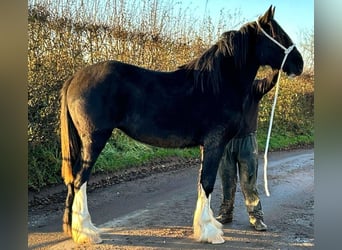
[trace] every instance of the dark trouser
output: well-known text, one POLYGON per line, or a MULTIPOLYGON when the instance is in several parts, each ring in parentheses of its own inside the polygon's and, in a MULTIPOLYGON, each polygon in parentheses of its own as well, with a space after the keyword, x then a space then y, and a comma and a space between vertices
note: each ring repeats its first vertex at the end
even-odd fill
POLYGON ((245 204, 249 215, 256 217, 263 218, 262 208, 258 193, 256 184, 257 180, 258 164, 258 153, 257 142, 255 133, 250 133, 244 137, 238 138, 233 138, 227 145, 219 167, 219 174, 221 178, 223 194, 223 200, 222 204, 226 204, 233 209, 234 200, 235 196, 237 179, 237 172, 239 172, 239 177, 241 189, 245 200, 245 204))

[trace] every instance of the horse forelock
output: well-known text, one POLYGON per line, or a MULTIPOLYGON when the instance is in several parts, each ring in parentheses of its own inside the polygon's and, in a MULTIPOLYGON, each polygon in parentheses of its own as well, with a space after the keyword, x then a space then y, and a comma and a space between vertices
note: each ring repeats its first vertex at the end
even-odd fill
POLYGON ((224 66, 237 70, 240 70, 246 62, 248 52, 249 40, 250 35, 247 27, 243 26, 240 30, 228 31, 222 34, 217 42, 198 57, 182 67, 193 73, 195 86, 201 89, 202 93, 208 88, 216 94, 219 92, 222 79, 222 63, 225 62, 229 64, 224 66), (230 57, 234 60, 225 60, 230 57))

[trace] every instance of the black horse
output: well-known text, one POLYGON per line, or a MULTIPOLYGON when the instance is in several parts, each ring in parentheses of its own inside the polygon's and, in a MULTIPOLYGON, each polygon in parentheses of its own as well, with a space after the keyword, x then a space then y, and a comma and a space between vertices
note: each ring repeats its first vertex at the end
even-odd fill
MULTIPOLYGON (((66 81, 61 92, 61 118, 62 175, 68 190, 63 221, 63 229, 78 243, 86 241, 97 243, 101 241, 97 228, 93 226, 87 207, 86 186, 93 166, 115 127, 134 139, 154 146, 183 148, 199 145, 202 150, 202 161, 199 178, 199 193, 194 222, 194 232, 197 240, 214 243, 223 243, 222 231, 218 222, 214 219, 210 210, 210 195, 213 189, 219 164, 225 145, 239 130, 241 118, 244 114, 243 106, 259 67, 263 65, 268 65, 275 69, 279 69, 284 57, 284 51, 261 32, 261 28, 286 48, 293 44, 289 37, 274 19, 274 9, 272 5, 256 22, 247 23, 238 30, 225 32, 216 43, 199 57, 171 72, 158 72, 115 61, 105 61, 87 67, 79 71, 66 81)), ((300 75, 303 69, 303 58, 295 47, 288 56, 283 71, 290 75, 300 75)))

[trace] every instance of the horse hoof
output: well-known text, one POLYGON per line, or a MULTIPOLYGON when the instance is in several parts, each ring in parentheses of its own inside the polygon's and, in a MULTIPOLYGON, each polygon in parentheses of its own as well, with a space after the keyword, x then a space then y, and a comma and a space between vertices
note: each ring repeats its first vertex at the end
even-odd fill
POLYGON ((89 243, 94 244, 98 244, 102 243, 102 241, 101 237, 97 235, 98 236, 95 236, 91 238, 91 242, 89 243))
POLYGON ((81 234, 73 235, 73 239, 75 243, 80 244, 88 243, 91 244, 98 244, 102 243, 102 240, 99 234, 87 234, 83 233, 81 234))
POLYGON ((214 244, 220 244, 224 243, 222 227, 222 224, 213 217, 213 213, 210 207, 210 203, 211 195, 207 198, 204 191, 202 184, 199 189, 199 193, 195 211, 193 227, 194 229, 194 237, 200 242, 206 242, 214 244))
POLYGON ((214 239, 212 239, 211 243, 214 244, 222 244, 226 241, 220 236, 219 236, 214 239))

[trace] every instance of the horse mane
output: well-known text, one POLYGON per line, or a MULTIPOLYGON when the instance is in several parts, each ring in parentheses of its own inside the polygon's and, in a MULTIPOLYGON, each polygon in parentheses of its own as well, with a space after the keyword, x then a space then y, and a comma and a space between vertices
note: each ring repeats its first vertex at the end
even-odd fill
POLYGON ((253 27, 251 23, 241 26, 240 30, 233 30, 225 32, 221 35, 219 40, 213 46, 208 49, 199 57, 180 67, 188 71, 193 74, 195 87, 200 87, 202 92, 209 87, 216 95, 219 91, 222 78, 221 71, 222 73, 222 63, 229 57, 231 57, 234 64, 230 66, 239 69, 246 63, 249 41, 250 32, 248 32, 249 27, 253 27))

